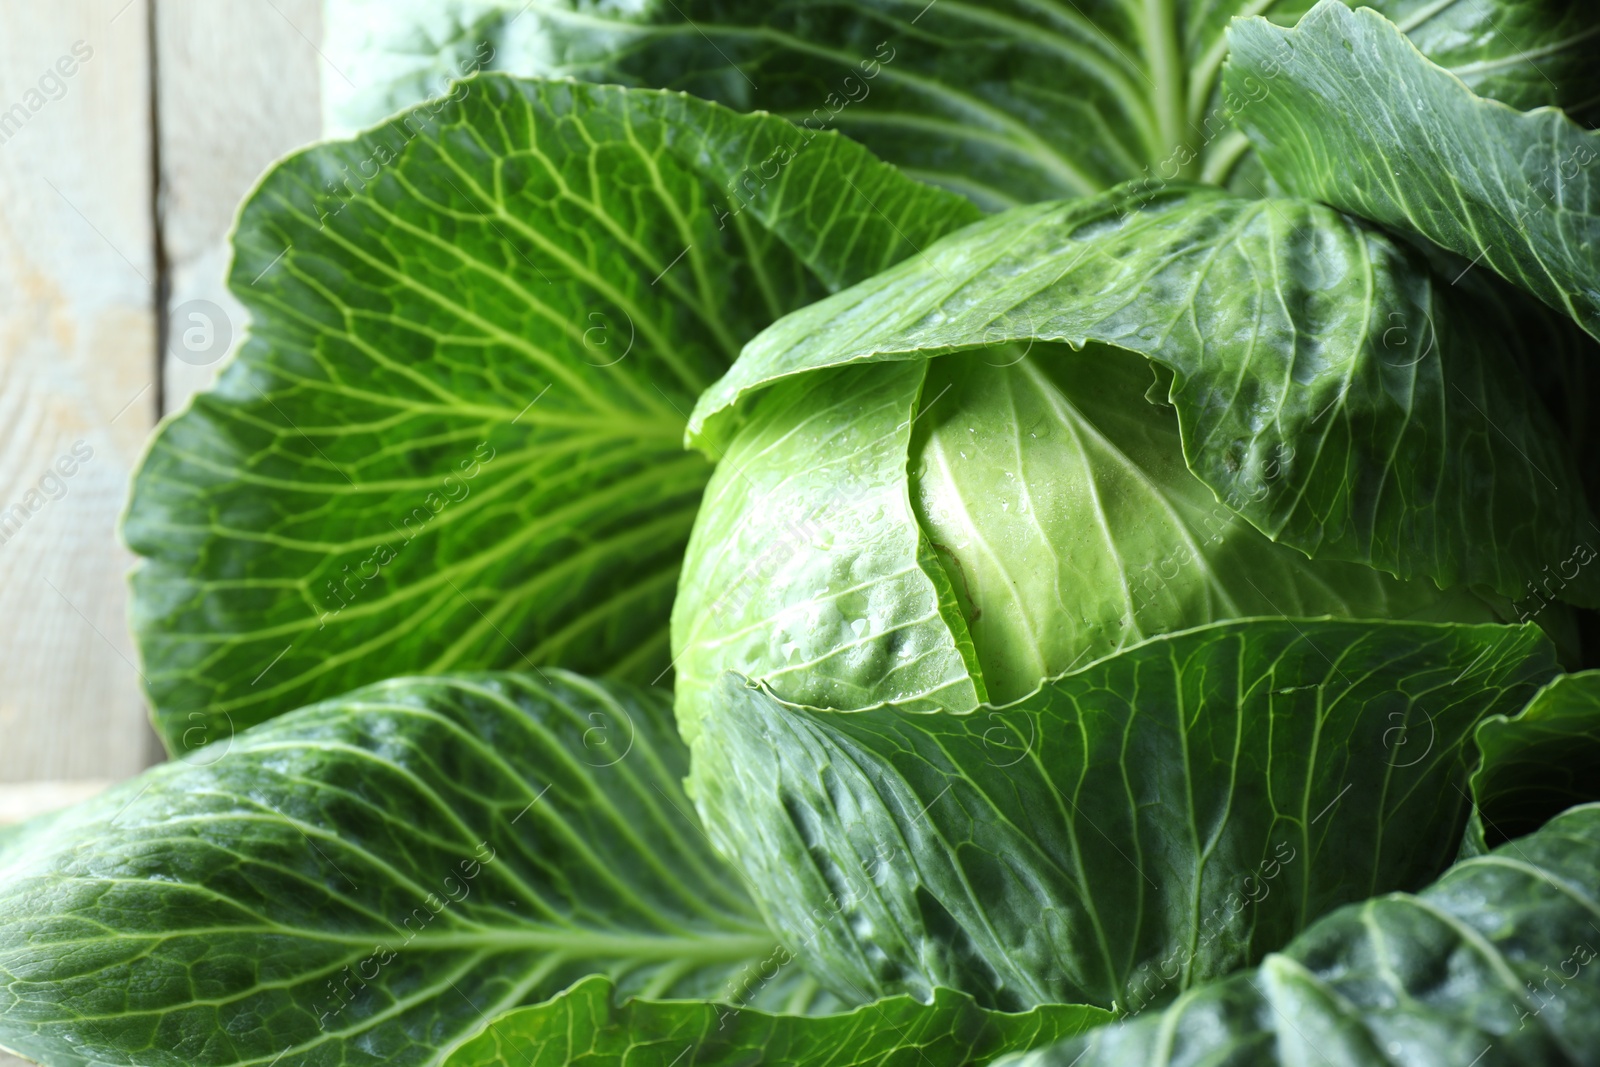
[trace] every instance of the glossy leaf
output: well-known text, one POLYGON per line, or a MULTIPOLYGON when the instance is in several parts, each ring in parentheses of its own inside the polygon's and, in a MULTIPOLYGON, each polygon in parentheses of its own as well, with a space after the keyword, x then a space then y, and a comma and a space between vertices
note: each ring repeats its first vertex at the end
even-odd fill
POLYGON ((1472 793, 1481 814, 1469 827, 1469 852, 1478 852, 1536 830, 1553 815, 1574 804, 1600 801, 1600 670, 1560 676, 1537 694, 1522 712, 1511 717, 1492 716, 1477 729, 1477 744, 1483 759, 1472 779, 1472 793))
MULTIPOLYGON (((702 397, 689 423, 695 439, 717 449, 736 422, 740 398, 787 377, 864 362, 915 360, 1013 342, 1063 341, 1078 349, 1094 341, 1140 353, 1173 373, 1167 399, 1175 407, 1187 465, 1220 501, 1272 538, 1317 558, 1365 563, 1404 578, 1428 576, 1440 585, 1481 585, 1509 598, 1591 536, 1592 517, 1576 466, 1550 417, 1498 340, 1516 325, 1502 318, 1506 305, 1469 299, 1432 273, 1423 257, 1322 206, 1294 200, 1249 201, 1196 187, 1151 193, 1128 187, 1091 200, 1019 208, 950 236, 911 260, 781 320, 748 344, 736 366, 702 397)), ((1590 569, 1566 584, 1560 595, 1579 604, 1600 604, 1600 573, 1590 569)))
MULTIPOLYGON (((440 59, 488 46, 497 65, 519 72, 681 90, 743 110, 767 110, 819 129, 838 129, 909 173, 961 192, 990 208, 1089 193, 1138 177, 1224 179, 1232 172, 1245 146, 1219 84, 1228 20, 1239 14, 1262 14, 1290 23, 1311 7, 1311 0, 1227 0, 1205 4, 1111 0, 965 2, 914 0, 814 0, 778 5, 738 0, 653 0, 620 6, 579 0, 450 0, 416 20, 417 29, 375 34, 376 74, 400 72, 395 88, 431 66, 412 57, 422 40, 436 39, 440 59)), ((1590 56, 1596 28, 1580 5, 1552 0, 1373 0, 1373 6, 1404 24, 1424 51, 1484 92, 1524 107, 1589 100, 1600 90, 1590 56)), ((353 0, 335 0, 335 15, 353 0)))
POLYGON ((1392 24, 1370 11, 1351 11, 1333 0, 1325 0, 1293 30, 1278 29, 1261 20, 1243 20, 1234 27, 1230 85, 1274 71, 1273 91, 1241 118, 1273 176, 1287 189, 1404 231, 1416 233, 1508 279, 1568 314, 1593 336, 1600 336, 1600 132, 1586 131, 1555 109, 1522 113, 1477 95, 1419 53, 1392 24))
POLYGON ((631 1000, 617 1007, 609 981, 598 977, 583 981, 547 1003, 504 1014, 450 1057, 446 1067, 663 1067, 677 1062, 702 1067, 750 1067, 759 1063, 795 1067, 961 1067, 988 1063, 998 1055, 1048 1044, 1110 1020, 1109 1014, 1087 1006, 1050 1004, 1016 1016, 985 1011, 964 995, 941 988, 927 1005, 907 996, 888 998, 842 1014, 810 1017, 776 1014, 709 1002, 631 1000))
POLYGON ((1052 1047, 1005 1060, 1006 1067, 1175 1067, 1180 1064, 1322 1065, 1326 1067, 1445 1067, 1456 1063, 1504 1067, 1591 1067, 1600 1060, 1600 938, 1595 929, 1600 903, 1600 804, 1572 808, 1535 833, 1458 864, 1416 896, 1397 894, 1346 907, 1308 928, 1282 954, 1269 956, 1259 968, 1196 989, 1165 1010, 1052 1047))
POLYGON ((187 751, 306 702, 395 674, 552 663, 650 681, 669 666, 667 622, 684 544, 711 466, 681 447, 685 411, 760 326, 826 291, 868 276, 977 214, 965 201, 908 180, 835 134, 807 135, 771 116, 745 116, 677 95, 483 76, 354 140, 317 145, 277 165, 241 210, 231 282, 253 317, 250 340, 213 388, 161 428, 135 479, 124 535, 145 561, 134 577, 132 615, 158 724, 174 751, 187 751))
MULTIPOLYGON (((713 855, 680 787, 689 755, 676 736, 664 693, 598 683, 553 670, 549 681, 489 674, 389 681, 283 717, 177 762, 165 764, 68 813, 6 851, 0 875, 0 1045, 51 1065, 124 1064, 152 1066, 432 1064, 502 1010, 543 1000, 586 974, 608 974, 622 995, 715 996, 776 948, 732 871, 713 855)), ((783 981, 761 991, 782 1004, 797 988, 783 981)))
POLYGON ((694 745, 692 790, 718 850, 741 865, 772 928, 835 991, 873 996, 956 988, 1005 1011, 1052 1002, 1087 1002, 1110 1008, 1152 1002, 1261 958, 1329 909, 1376 893, 1422 886, 1450 862, 1466 812, 1473 730, 1486 716, 1517 711, 1553 672, 1552 652, 1534 628, 1310 620, 1262 620, 1221 624, 1158 638, 1067 675, 1017 704, 967 715, 914 715, 894 706, 851 714, 796 708, 729 675, 694 745))

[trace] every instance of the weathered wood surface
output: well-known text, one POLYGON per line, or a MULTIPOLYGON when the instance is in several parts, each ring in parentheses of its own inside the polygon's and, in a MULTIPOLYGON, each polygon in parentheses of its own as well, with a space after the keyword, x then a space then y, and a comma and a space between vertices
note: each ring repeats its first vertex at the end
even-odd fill
POLYGON ((155 285, 157 278, 151 192, 148 20, 146 0, 76 0, 49 4, 6 3, 0 42, 0 427, 0 737, 0 781, 119 778, 140 770, 150 753, 135 658, 125 622, 127 556, 114 533, 128 477, 156 416, 155 285))
POLYGON ((272 161, 321 136, 321 0, 156 0, 155 14, 163 243, 169 266, 169 336, 164 367, 164 411, 178 411, 193 392, 210 384, 228 348, 238 345, 245 321, 243 310, 224 285, 229 256, 227 238, 239 203, 272 161), (207 303, 221 311, 213 323, 207 303))
POLYGON ((67 0, 38 4, 0 3, 0 824, 46 810, 139 770, 161 754, 146 721, 134 647, 127 630, 125 574, 132 561, 115 536, 129 475, 159 414, 176 410, 210 381, 244 329, 244 315, 224 289, 228 233, 239 201, 274 158, 320 136, 321 0, 67 0))

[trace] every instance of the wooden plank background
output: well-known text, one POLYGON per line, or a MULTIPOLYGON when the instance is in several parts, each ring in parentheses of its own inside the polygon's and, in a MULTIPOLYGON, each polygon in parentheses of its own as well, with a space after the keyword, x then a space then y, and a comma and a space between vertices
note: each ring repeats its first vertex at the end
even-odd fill
POLYGON ((239 201, 274 158, 321 135, 321 0, 0 0, 0 824, 72 802, 161 758, 143 700, 135 651, 126 626, 126 572, 132 561, 114 533, 129 477, 156 421, 211 381, 225 353, 182 348, 189 312, 216 307, 214 327, 237 343, 245 323, 242 311, 225 291, 226 236, 239 201))

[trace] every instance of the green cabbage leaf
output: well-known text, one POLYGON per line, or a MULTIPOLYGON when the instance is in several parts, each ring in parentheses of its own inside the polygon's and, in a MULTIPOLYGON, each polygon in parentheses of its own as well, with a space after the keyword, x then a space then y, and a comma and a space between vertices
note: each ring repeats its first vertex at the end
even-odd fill
POLYGON ((1595 929, 1600 906, 1600 804, 1571 808, 1536 832, 1453 866, 1438 881, 1414 895, 1392 894, 1342 909, 1311 926, 1281 953, 1267 957, 1258 968, 1194 990, 1163 1011, 1005 1061, 1006 1067, 1175 1067, 1179 1064, 1246 1063, 1268 1067, 1319 1064, 1328 1067, 1376 1067, 1475 1063, 1527 1067, 1593 1064, 1600 1045, 1600 938, 1595 929))
POLYGON ((815 987, 794 967, 769 982, 754 979, 778 948, 733 871, 714 855, 681 788, 689 755, 674 731, 667 694, 551 671, 545 680, 502 673, 391 680, 287 715, 144 774, 23 834, 0 857, 0 1045, 48 1064, 159 1067, 434 1064, 503 1010, 545 1000, 586 975, 605 975, 621 996, 737 998, 756 1006, 809 1005, 815 987))
POLYGON ((215 385, 161 427, 136 476, 122 532, 143 563, 133 577, 132 621, 158 726, 173 752, 190 752, 283 711, 394 675, 551 664, 653 683, 669 665, 667 622, 684 546, 712 465, 681 448, 684 420, 695 399, 763 325, 827 292, 869 276, 978 214, 966 201, 909 180, 834 133, 809 135, 772 116, 744 116, 682 95, 481 76, 354 139, 313 146, 276 165, 242 207, 230 284, 252 315, 249 339, 215 385))
POLYGON ((1452 862, 1471 805, 1465 788, 1476 761, 1474 731, 1488 716, 1517 713, 1554 672, 1550 649, 1535 627, 1275 619, 1222 623, 1156 638, 1048 683, 1022 702, 963 714, 916 714, 894 705, 858 712, 822 711, 785 703, 729 674, 694 742, 691 790, 717 848, 743 871, 770 926, 826 986, 840 995, 930 997, 939 987, 958 989, 1001 1011, 1077 1001, 1126 1012, 1169 999, 1193 985, 1256 962, 1333 908, 1387 891, 1420 888, 1452 862))

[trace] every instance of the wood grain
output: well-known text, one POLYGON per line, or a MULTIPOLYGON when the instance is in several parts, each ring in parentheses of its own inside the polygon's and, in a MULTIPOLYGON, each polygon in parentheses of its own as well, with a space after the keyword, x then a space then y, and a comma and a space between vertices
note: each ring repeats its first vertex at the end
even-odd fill
POLYGON ((146 764, 148 733, 133 649, 124 622, 126 554, 114 534, 127 479, 155 417, 153 222, 151 204, 148 26, 145 0, 72 0, 58 3, 8 5, 0 50, 0 337, 0 558, 0 781, 123 777, 146 764))
MULTIPOLYGON (((8 4, 0 47, 0 305, 0 782, 119 780, 161 755, 146 721, 135 650, 127 629, 125 574, 132 561, 114 533, 128 480, 159 412, 175 411, 210 380, 245 328, 243 312, 223 288, 228 232, 239 202, 273 159, 319 136, 322 74, 320 0, 64 0, 55 4, 8 4), (219 308, 209 325, 233 345, 193 346, 196 300, 219 308)), ((12 792, 0 818, 74 793, 68 786, 12 792)))
POLYGON ((240 202, 275 159, 319 137, 321 129, 321 75, 329 69, 321 54, 321 0, 156 0, 156 45, 163 243, 170 270, 169 314, 165 357, 164 412, 179 410, 193 392, 209 385, 226 354, 219 345, 224 330, 237 348, 245 322, 244 310, 224 288, 229 255, 226 238, 240 202), (217 322, 204 322, 210 310, 192 301, 207 301, 222 312, 217 322))

